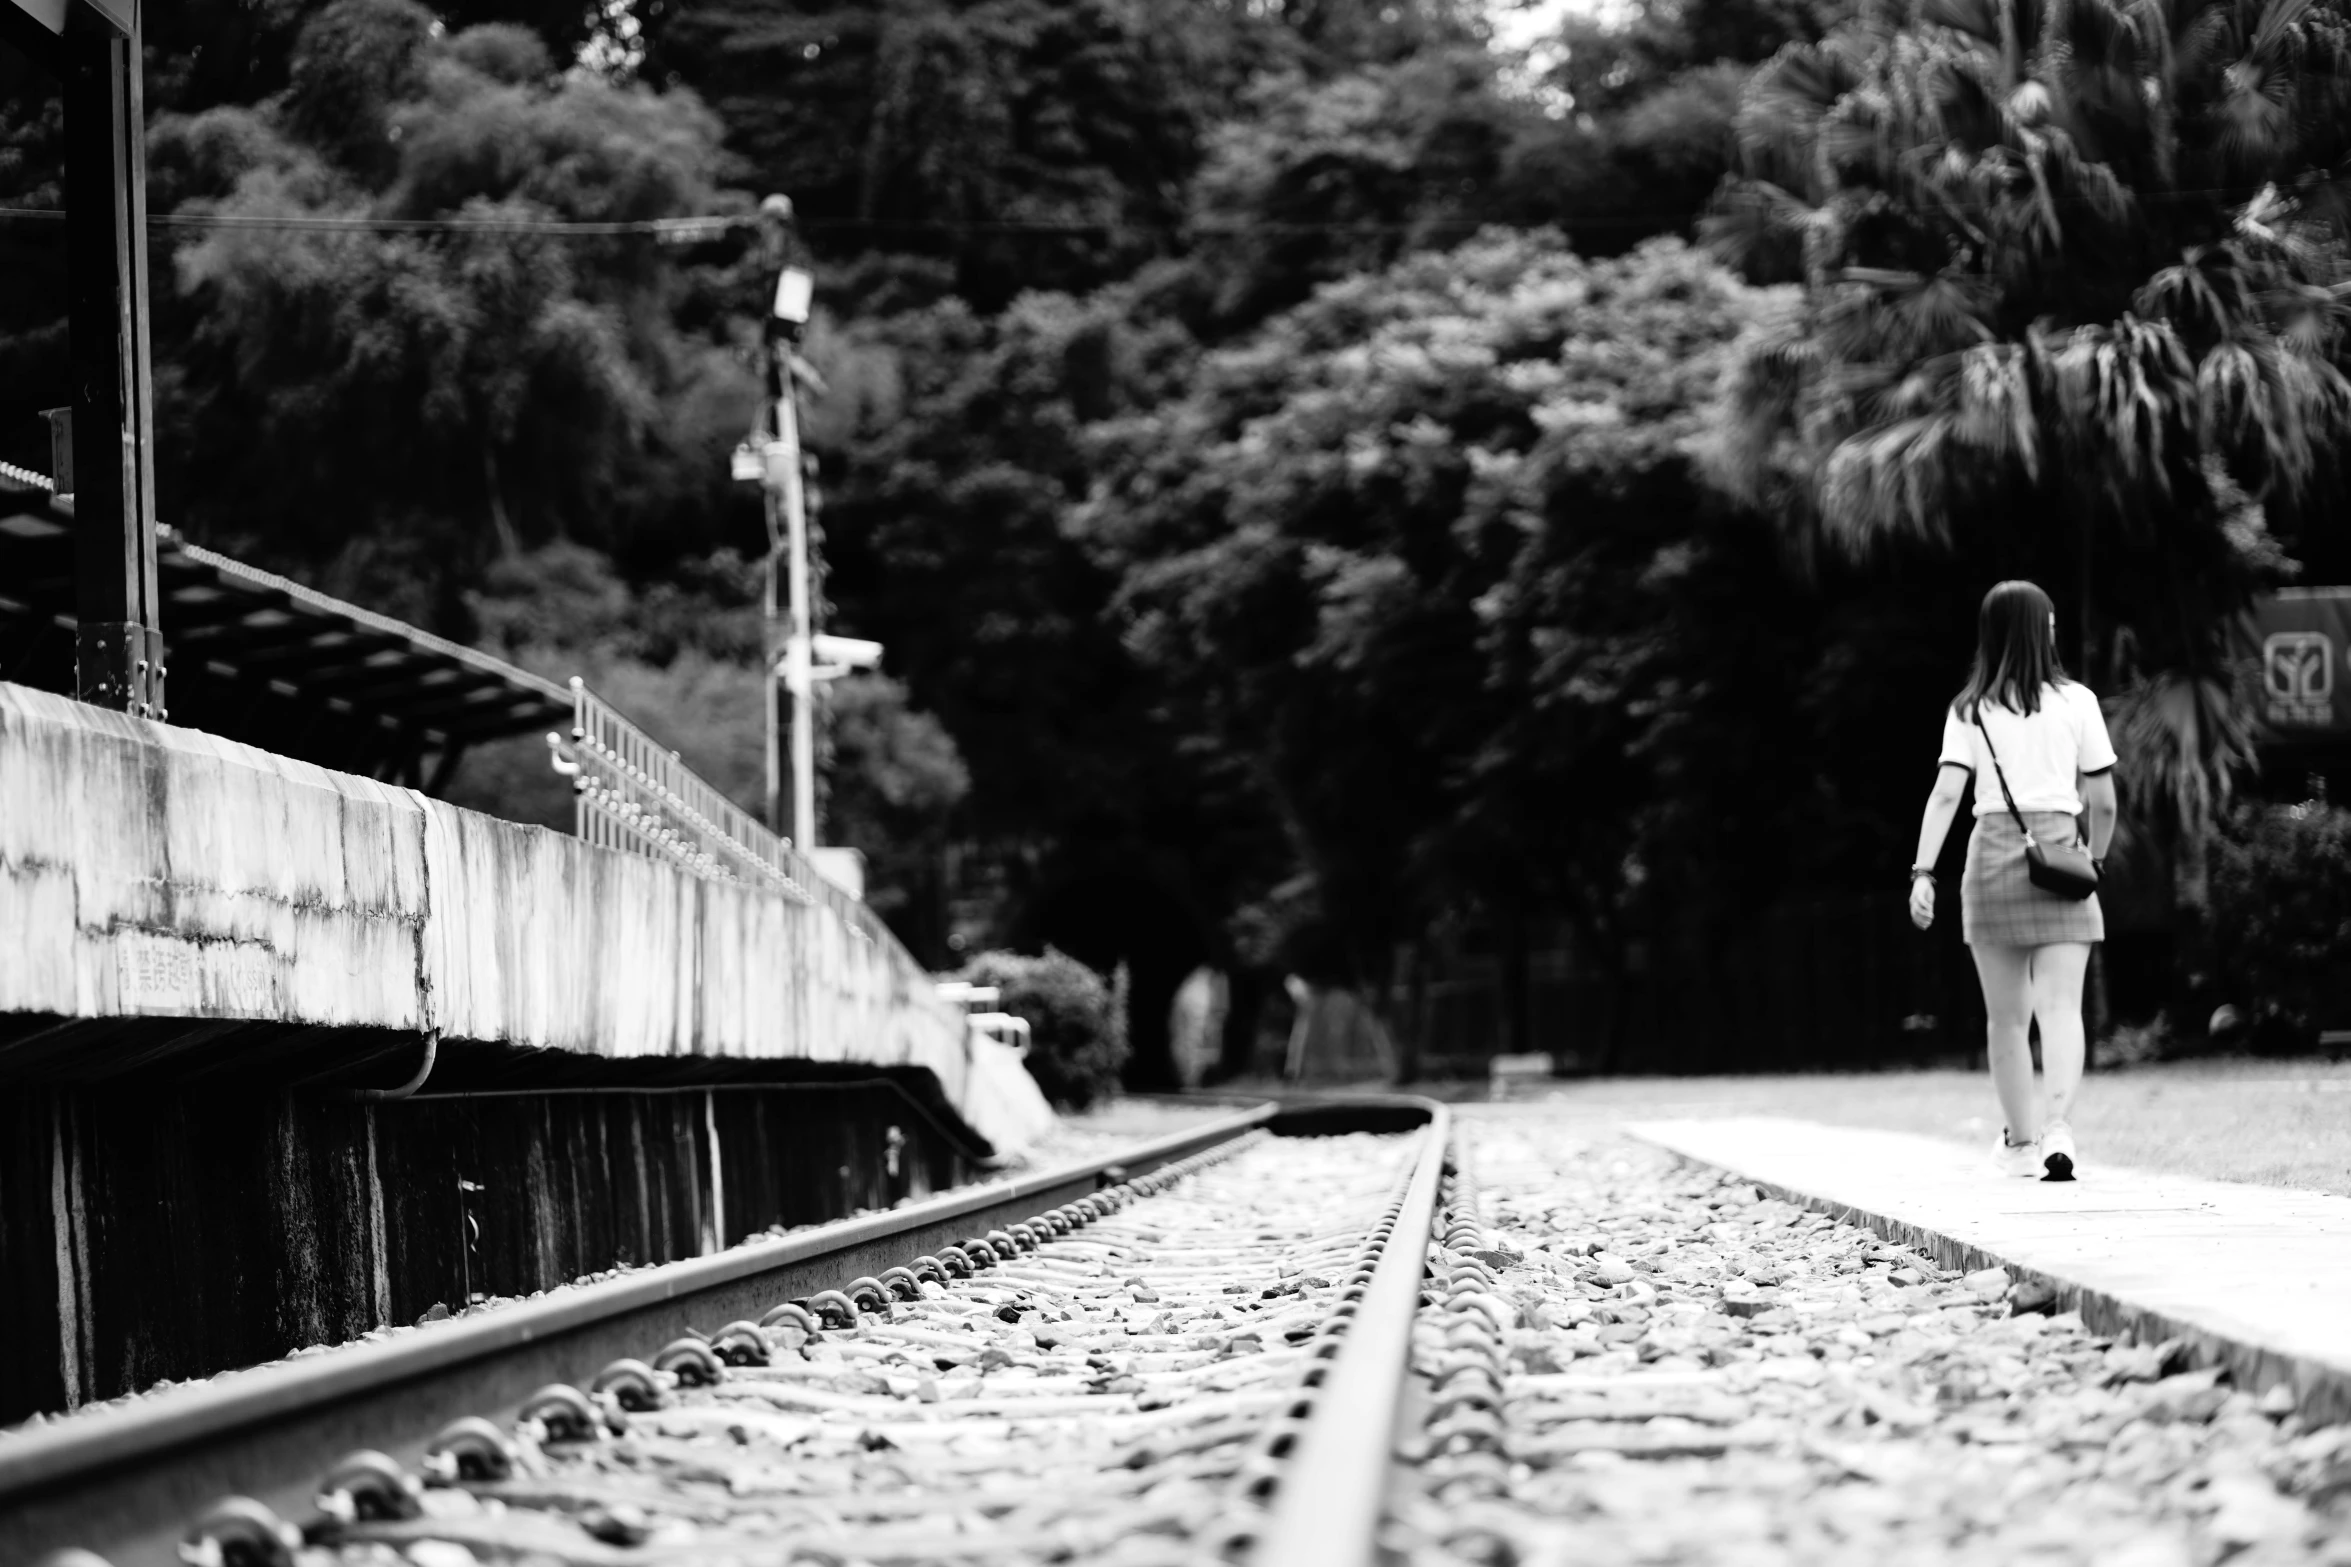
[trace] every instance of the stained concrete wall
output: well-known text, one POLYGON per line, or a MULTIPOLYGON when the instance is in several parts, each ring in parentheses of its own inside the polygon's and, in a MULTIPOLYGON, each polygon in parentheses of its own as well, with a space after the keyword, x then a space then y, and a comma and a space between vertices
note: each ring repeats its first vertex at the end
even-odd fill
POLYGON ((937 1001, 927 977, 877 925, 767 891, 701 880, 664 864, 455 808, 415 792, 0 683, 0 1021, 20 1024, 0 1047, 0 1073, 14 1050, 103 1049, 59 1028, 76 1020, 196 1019, 323 1031, 389 1031, 617 1059, 857 1063, 928 1071, 948 1105, 1000 1152, 1022 1148, 1052 1123, 1051 1111, 1009 1050, 968 1036, 958 1010, 937 1001))
POLYGON ((865 910, 698 880, 667 865, 456 809, 413 792, 0 683, 0 1422, 353 1337, 471 1297, 529 1293, 605 1267, 701 1255, 773 1225, 816 1222, 952 1185, 1051 1126, 1052 1113, 1011 1051, 967 1034, 961 1016, 865 910), (437 1036, 439 1061, 423 1095, 390 1103, 353 1098, 354 1081, 398 1082, 437 1036))

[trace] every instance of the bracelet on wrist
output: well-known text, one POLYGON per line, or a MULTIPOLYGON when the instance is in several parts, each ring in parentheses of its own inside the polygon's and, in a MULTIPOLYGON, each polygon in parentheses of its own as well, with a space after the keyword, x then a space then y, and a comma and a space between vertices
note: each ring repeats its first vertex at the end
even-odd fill
POLYGON ((1934 871, 1927 867, 1913 866, 1910 871, 1910 878, 1913 885, 1918 880, 1923 878, 1931 882, 1936 880, 1934 871))

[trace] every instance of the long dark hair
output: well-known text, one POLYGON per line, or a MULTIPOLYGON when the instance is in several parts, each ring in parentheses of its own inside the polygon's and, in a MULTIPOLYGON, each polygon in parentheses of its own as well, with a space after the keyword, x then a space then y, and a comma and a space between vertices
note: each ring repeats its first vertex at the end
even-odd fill
POLYGON ((2053 602, 2043 590, 2028 580, 2009 580, 1997 584, 1986 594, 1979 612, 1979 641, 1969 682, 1952 705, 1955 713, 1973 723, 1987 699, 2017 714, 2037 713, 2043 688, 2068 681, 2057 651, 2053 602))

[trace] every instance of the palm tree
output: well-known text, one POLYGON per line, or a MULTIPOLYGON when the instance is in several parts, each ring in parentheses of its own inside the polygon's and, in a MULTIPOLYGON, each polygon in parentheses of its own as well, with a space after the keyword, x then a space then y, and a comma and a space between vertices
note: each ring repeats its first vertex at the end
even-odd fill
POLYGON ((2288 549, 2313 526, 2351 430, 2346 328, 2351 326, 2351 19, 2342 0, 1891 0, 1815 44, 1786 48, 1751 83, 1739 122, 1745 173, 1726 183, 1706 224, 1711 245, 1751 271, 1777 265, 1802 277, 1802 306, 1744 357, 1725 454, 1733 478, 1755 495, 1776 495, 1802 543, 1856 557, 1904 538, 1944 544, 2019 539, 2066 564, 2101 635, 2092 678, 2113 691, 2132 818, 2197 842, 2251 748, 2226 680, 2225 630, 2255 589, 2294 569, 2288 549))

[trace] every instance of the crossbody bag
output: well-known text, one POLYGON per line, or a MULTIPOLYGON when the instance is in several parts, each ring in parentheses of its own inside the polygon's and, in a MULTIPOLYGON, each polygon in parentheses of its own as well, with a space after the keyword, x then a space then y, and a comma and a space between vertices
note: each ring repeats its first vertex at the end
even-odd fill
POLYGON ((2087 850, 2078 843, 2062 846, 2046 845, 2035 839, 2015 801, 1979 710, 1975 723, 1983 734, 2007 808, 2025 838, 2028 876, 2031 884, 2058 897, 2076 901, 2086 899, 2098 890, 2101 872, 2087 850))

